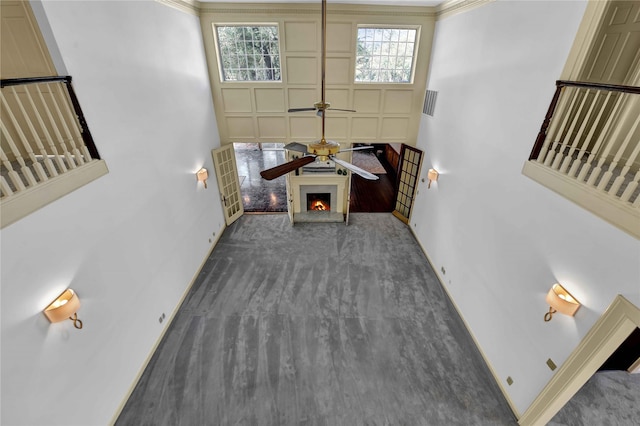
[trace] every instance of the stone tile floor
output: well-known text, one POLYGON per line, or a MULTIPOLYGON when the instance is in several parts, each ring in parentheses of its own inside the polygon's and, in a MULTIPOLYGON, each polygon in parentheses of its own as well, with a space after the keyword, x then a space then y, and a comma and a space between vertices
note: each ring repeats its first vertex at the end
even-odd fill
POLYGON ((234 144, 238 172, 240 179, 241 193, 245 212, 287 212, 286 197, 285 176, 280 177, 271 181, 264 180, 260 175, 260 171, 276 166, 285 162, 285 154, 281 144, 262 144, 262 149, 256 144, 234 144))

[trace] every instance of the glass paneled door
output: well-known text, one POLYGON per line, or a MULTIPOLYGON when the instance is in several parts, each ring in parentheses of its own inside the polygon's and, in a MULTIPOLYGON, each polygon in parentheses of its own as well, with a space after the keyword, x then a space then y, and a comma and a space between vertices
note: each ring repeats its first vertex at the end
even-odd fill
POLYGON ((419 176, 423 151, 403 144, 401 150, 398 170, 397 193, 396 203, 393 214, 405 223, 409 223, 411 211, 414 199, 419 176))
POLYGON ((240 194, 240 187, 233 145, 227 145, 218 149, 212 150, 213 161, 221 197, 226 224, 229 225, 239 218, 244 212, 242 201, 240 194))

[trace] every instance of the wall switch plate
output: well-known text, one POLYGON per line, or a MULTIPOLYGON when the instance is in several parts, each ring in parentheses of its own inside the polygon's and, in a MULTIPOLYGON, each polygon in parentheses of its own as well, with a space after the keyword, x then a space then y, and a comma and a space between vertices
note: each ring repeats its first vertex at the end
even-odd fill
POLYGON ((546 362, 551 371, 554 371, 557 367, 555 363, 549 358, 546 362))

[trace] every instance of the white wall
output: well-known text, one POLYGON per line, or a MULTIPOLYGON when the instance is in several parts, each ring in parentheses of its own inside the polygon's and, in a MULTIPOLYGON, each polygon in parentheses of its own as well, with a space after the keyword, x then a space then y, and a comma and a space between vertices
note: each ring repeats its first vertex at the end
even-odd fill
POLYGON ((198 18, 153 1, 45 1, 37 8, 45 13, 66 68, 70 74, 100 154, 106 160, 110 173, 2 230, 2 371, 2 425, 103 425, 109 423, 168 321, 160 325, 158 318, 164 312, 168 319, 209 251, 213 231, 218 236, 224 225, 210 152, 219 143, 198 18), (82 330, 73 329, 71 320, 49 325, 41 310, 69 285, 77 291, 82 305, 77 315, 85 323, 82 330), (208 190, 197 184, 194 172, 203 165, 211 171, 208 190))
POLYGON ((437 22, 428 88, 439 92, 434 117, 423 116, 418 145, 426 154, 421 176, 432 166, 441 172, 439 181, 428 190, 424 183, 420 188, 411 222, 416 234, 516 407, 522 414, 553 374, 545 363, 549 357, 560 366, 618 293, 640 306, 640 242, 522 175, 521 168, 528 156, 549 104, 586 6, 585 1, 499 1, 437 22), (583 305, 574 318, 557 314, 548 324, 542 320, 546 311, 545 294, 554 282, 561 282, 583 305), (511 387, 505 383, 509 375, 515 381, 511 387))

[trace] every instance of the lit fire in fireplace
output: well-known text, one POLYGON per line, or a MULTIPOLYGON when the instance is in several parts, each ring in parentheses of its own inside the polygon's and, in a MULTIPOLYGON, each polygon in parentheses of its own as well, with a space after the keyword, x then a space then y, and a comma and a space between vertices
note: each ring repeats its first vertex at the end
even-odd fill
POLYGON ((318 211, 328 211, 329 209, 329 205, 319 200, 315 200, 311 205, 311 210, 318 211))
POLYGON ((307 211, 314 211, 318 212, 325 211, 331 211, 331 194, 327 193, 313 193, 311 194, 307 194, 307 211))

